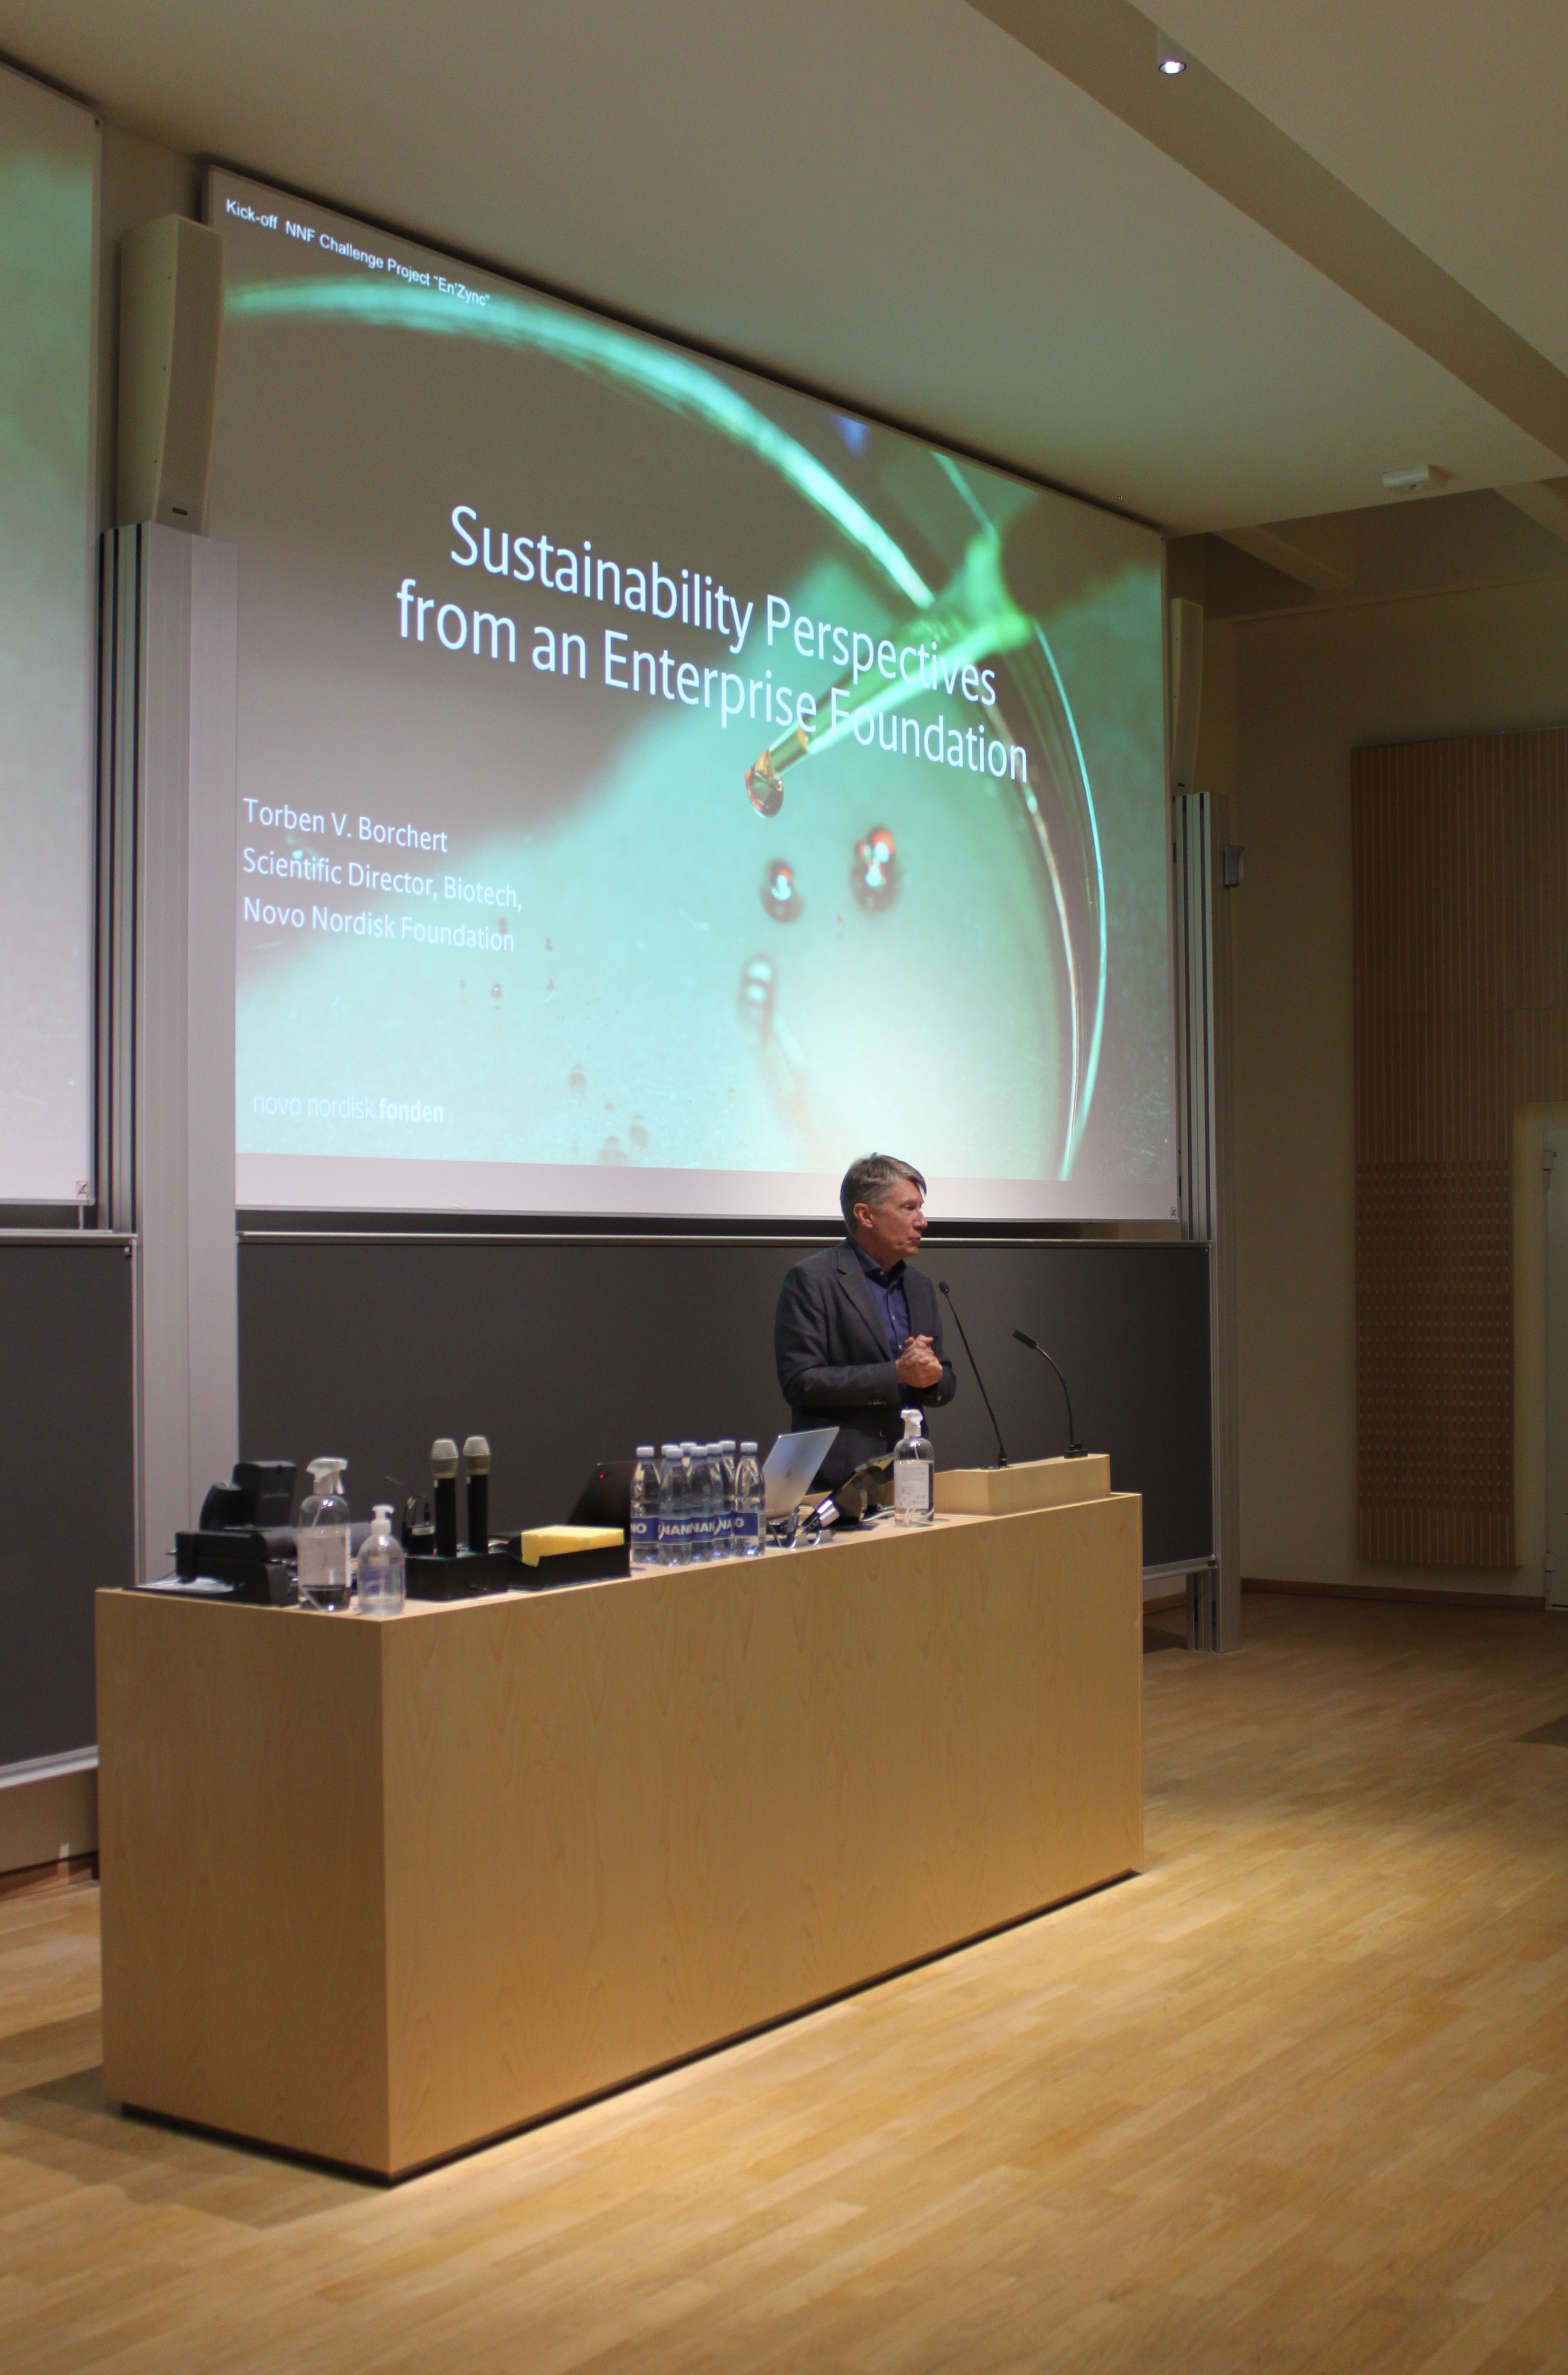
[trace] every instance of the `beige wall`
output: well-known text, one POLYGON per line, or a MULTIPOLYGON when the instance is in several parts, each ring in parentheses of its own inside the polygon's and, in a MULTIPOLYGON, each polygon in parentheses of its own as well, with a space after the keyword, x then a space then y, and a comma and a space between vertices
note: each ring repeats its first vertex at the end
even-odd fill
POLYGON ((1199 783, 1232 794, 1232 835, 1246 845, 1245 886, 1235 895, 1236 1127, 1243 1567, 1248 1577, 1479 1590, 1540 1590, 1540 1574, 1367 1567, 1354 1554, 1353 1180, 1350 928, 1350 752, 1357 744, 1568 721, 1568 582, 1561 579, 1236 622, 1209 631, 1199 783))

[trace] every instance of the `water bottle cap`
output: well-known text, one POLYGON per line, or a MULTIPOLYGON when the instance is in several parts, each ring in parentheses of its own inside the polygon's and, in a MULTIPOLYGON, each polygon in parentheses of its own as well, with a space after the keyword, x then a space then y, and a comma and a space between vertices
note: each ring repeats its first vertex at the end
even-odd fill
POLYGON ((758 1447, 755 1440, 744 1439, 739 1443, 739 1450, 742 1456, 755 1456, 758 1447))
POLYGON ((736 1438, 725 1438, 721 1440, 718 1446, 721 1454, 733 1454, 737 1448, 736 1438))
POLYGON ((661 1456, 666 1459, 679 1459, 681 1447, 678 1444, 673 1442, 666 1442, 661 1447, 661 1456))
POLYGON ((650 1460, 654 1457, 654 1447, 650 1444, 639 1444, 635 1448, 635 1457, 638 1461, 650 1460))

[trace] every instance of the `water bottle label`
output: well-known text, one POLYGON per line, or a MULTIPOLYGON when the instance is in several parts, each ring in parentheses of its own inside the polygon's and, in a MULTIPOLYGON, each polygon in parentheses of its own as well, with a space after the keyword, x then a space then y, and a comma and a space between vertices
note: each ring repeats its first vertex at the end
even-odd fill
POLYGON ((894 1486, 895 1509, 925 1510, 932 1507, 933 1464, 919 1459, 895 1461, 894 1486))
POLYGON ((349 1579, 349 1535, 347 1528, 329 1527, 319 1529, 301 1528, 297 1539, 297 1573, 300 1591, 316 1597, 347 1597, 349 1579))
POLYGON ((743 1549, 745 1545, 760 1542, 761 1533, 761 1514, 758 1509, 736 1511, 731 1522, 733 1541, 737 1549, 743 1549))
POLYGON ((658 1520, 644 1515, 633 1515, 631 1523, 631 1535, 633 1545, 651 1545, 662 1537, 664 1529, 658 1520))

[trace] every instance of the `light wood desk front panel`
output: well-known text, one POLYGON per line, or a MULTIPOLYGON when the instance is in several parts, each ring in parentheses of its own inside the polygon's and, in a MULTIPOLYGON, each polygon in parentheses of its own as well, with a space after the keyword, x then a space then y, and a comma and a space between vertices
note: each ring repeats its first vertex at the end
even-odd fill
MULTIPOLYGON (((419 2165, 1134 1868, 1141 1856, 1139 1503, 1124 1497, 996 1520, 957 1518, 809 1554, 641 1577, 634 1583, 410 1612, 387 1625, 127 1601, 124 1609, 231 1628, 222 1661, 242 1660, 239 1633, 337 1637, 355 1670, 340 1725, 344 1752, 372 1756, 377 1707, 383 1913, 369 1881, 344 1869, 365 1833, 358 1814, 326 1844, 289 1788, 277 1813, 294 1834, 291 1852, 249 1838, 253 1886, 280 1902, 276 1923, 254 1903, 243 1914, 251 1974, 227 1961, 241 1993, 279 1991, 281 1947, 324 1914, 324 1984, 365 1990, 373 2037, 374 1967, 383 1933, 384 2110, 362 2066, 336 2109, 328 2072, 287 2032, 268 2034, 276 2069, 236 2088, 244 2117, 218 2109, 212 2055, 149 2095, 123 2020, 107 2084, 132 2101, 395 2173, 419 2165), (347 2148, 383 2121, 383 2150, 347 2148)), ((246 1884, 212 1869, 237 1801, 222 1789, 204 1847, 165 1836, 173 1860, 195 1862, 208 1932, 246 1884)), ((277 1654, 255 1660, 252 1679, 280 1739, 312 1700, 277 1654)), ((106 2001, 112 1986, 115 1869, 105 1835, 106 2001)), ((167 1679, 190 1691, 190 1660, 167 1679)), ((224 1755, 209 1725, 201 1755, 224 1755)))
POLYGON ((385 2169, 388 2131, 380 1656, 376 1626, 259 1608, 225 1608, 107 1590, 96 1598, 105 2091, 114 2099, 359 2166, 385 2169))

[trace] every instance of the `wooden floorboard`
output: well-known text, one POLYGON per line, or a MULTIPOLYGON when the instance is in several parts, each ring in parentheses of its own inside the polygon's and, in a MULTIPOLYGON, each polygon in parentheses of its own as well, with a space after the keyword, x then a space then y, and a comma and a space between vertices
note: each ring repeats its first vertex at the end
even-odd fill
MULTIPOLYGON (((455 2375, 599 2375, 599 2370, 1413 2370, 1413 2375, 1522 2375, 1568 2368, 1568 1745, 1521 1739, 1568 1714, 1568 1619, 1286 1599, 1248 1600, 1244 1650, 1224 1660, 1159 1649, 1146 1659, 1149 1866, 1141 1877, 763 2037, 390 2192, 115 2115, 99 2086, 94 1888, 88 1884, 0 1904, 0 2368, 111 2375, 384 2369, 455 2375)), ((317 2003, 300 1970, 298 2017, 352 2024, 356 2006, 317 2003)))

